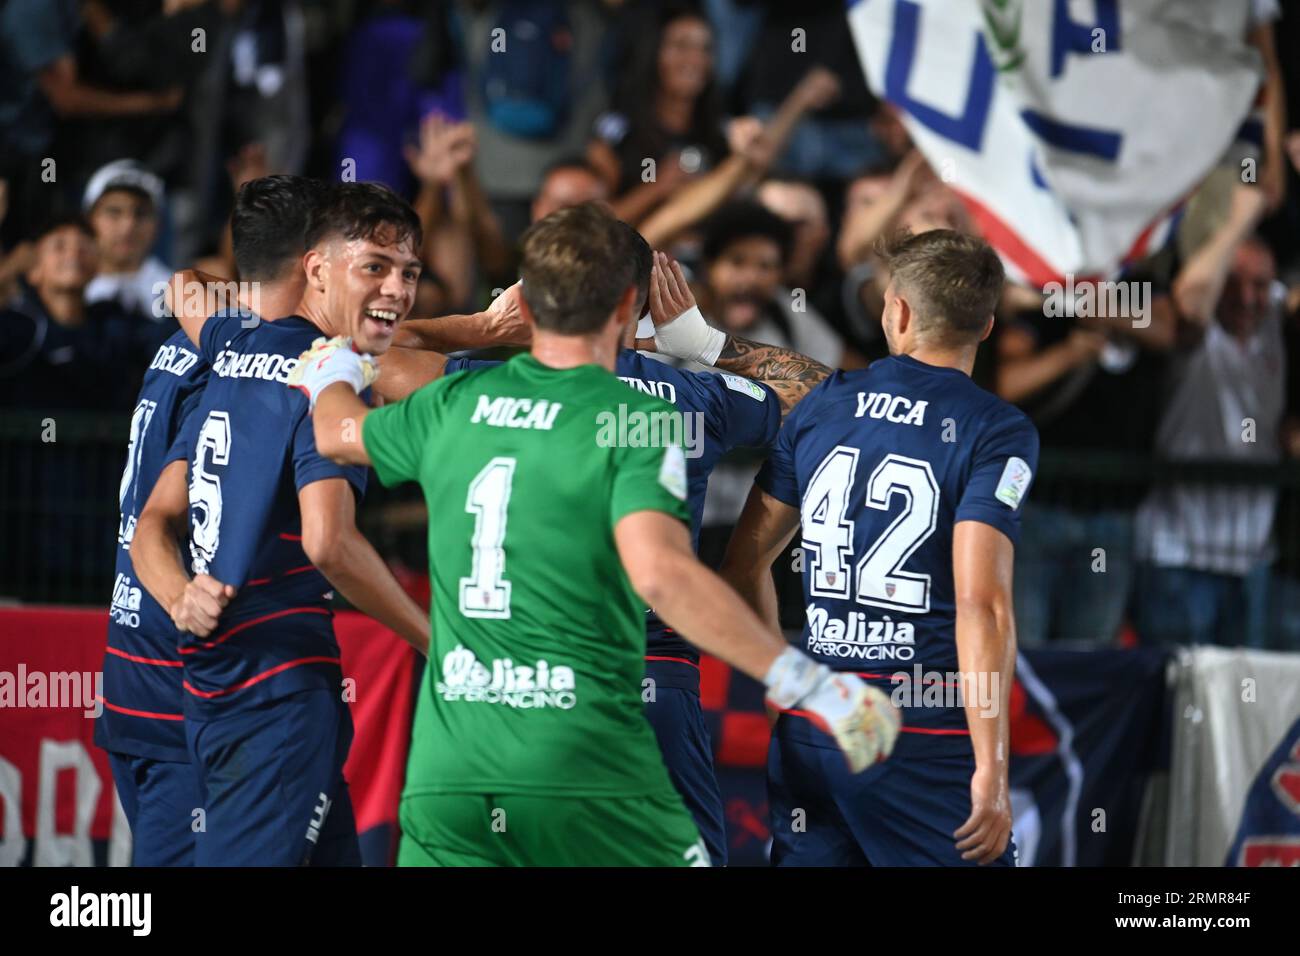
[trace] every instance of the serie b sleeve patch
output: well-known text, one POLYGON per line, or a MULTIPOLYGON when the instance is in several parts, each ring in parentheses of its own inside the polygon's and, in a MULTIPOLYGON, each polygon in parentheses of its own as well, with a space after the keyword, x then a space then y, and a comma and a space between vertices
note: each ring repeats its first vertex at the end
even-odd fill
POLYGON ((762 387, 752 380, 739 376, 727 373, 720 373, 724 382, 729 389, 746 395, 761 402, 766 400, 767 393, 762 387))
POLYGON ((1016 510, 1021 502, 1032 477, 1032 472, 1027 462, 1018 457, 1013 456, 1008 459, 998 483, 994 497, 1016 510))
POLYGON ((680 500, 685 501, 687 494, 687 483, 686 460, 681 446, 671 445, 666 447, 658 478, 659 482, 671 495, 680 500))

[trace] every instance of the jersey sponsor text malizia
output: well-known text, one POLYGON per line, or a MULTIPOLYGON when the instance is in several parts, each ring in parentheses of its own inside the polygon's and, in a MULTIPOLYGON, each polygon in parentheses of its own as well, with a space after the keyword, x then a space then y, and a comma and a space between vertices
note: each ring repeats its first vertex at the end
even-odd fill
POLYGON ((125 574, 117 573, 114 585, 110 611, 113 622, 118 625, 137 629, 139 625, 139 613, 141 606, 141 588, 133 585, 132 579, 125 574))
POLYGON ((882 620, 868 621, 866 613, 853 611, 849 612, 847 621, 831 617, 826 609, 818 607, 815 603, 807 606, 806 613, 809 626, 808 647, 810 652, 827 656, 878 661, 883 660, 911 661, 915 654, 914 624, 908 622, 893 622, 887 614, 882 620))
POLYGON ((490 668, 478 660, 473 651, 459 645, 442 657, 441 678, 436 685, 439 694, 445 701, 486 702, 524 709, 555 708, 567 710, 576 705, 575 675, 572 668, 564 665, 552 666, 544 659, 536 661, 535 666, 519 665, 509 658, 493 659, 490 668))

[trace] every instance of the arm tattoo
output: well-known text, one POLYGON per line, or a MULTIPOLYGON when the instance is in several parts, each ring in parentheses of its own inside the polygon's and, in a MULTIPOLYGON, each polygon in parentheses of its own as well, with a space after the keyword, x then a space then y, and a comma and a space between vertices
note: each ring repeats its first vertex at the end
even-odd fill
POLYGON ((814 387, 830 375, 832 370, 826 365, 795 351, 750 340, 730 333, 714 367, 762 382, 773 389, 779 398, 783 414, 787 413, 814 387))

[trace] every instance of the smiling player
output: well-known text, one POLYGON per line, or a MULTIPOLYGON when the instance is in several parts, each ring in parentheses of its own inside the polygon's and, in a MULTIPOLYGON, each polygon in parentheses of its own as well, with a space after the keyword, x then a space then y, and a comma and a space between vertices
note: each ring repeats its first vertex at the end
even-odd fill
POLYGON ((504 364, 447 377, 386 408, 368 411, 354 392, 364 387, 364 360, 339 340, 315 348, 296 376, 313 397, 317 445, 337 462, 374 463, 383 482, 420 481, 428 504, 435 644, 418 707, 402 807, 403 843, 398 862, 409 865, 696 865, 709 862, 697 830, 668 777, 640 701, 646 602, 703 648, 767 683, 773 700, 805 709, 831 731, 856 771, 889 753, 898 723, 888 700, 855 680, 839 679, 770 632, 693 555, 689 533, 686 462, 681 446, 602 437, 600 418, 622 404, 635 415, 672 415, 667 402, 626 388, 610 373, 639 313, 635 253, 626 226, 588 204, 560 211, 533 225, 523 238, 522 306, 536 328, 531 351, 504 364))
MULTIPOLYGON (((420 223, 408 205, 387 189, 370 183, 334 185, 311 216, 301 261, 307 283, 297 314, 270 322, 233 312, 182 322, 213 371, 196 414, 200 423, 190 461, 190 549, 195 575, 184 592, 203 613, 192 616, 179 651, 185 667, 184 709, 189 748, 205 789, 206 829, 197 843, 198 865, 360 864, 355 825, 342 770, 353 734, 350 713, 340 694, 341 672, 329 605, 331 587, 422 651, 428 648, 428 621, 355 527, 356 500, 364 492, 366 469, 341 467, 317 454, 306 400, 283 385, 305 349, 319 336, 346 334, 367 350, 383 353, 412 304, 419 272, 420 223)), ((180 566, 172 547, 170 574, 180 566)))

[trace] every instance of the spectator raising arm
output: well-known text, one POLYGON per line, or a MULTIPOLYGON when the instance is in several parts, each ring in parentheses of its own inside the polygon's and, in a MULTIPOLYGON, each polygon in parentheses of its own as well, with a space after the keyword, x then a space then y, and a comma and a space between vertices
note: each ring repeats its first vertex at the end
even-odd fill
POLYGON ((1265 77, 1263 87, 1264 131, 1258 184, 1266 202, 1268 212, 1275 212, 1285 200, 1287 176, 1284 142, 1287 130, 1286 88, 1284 76, 1278 61, 1272 23, 1264 22, 1255 27, 1250 36, 1250 42, 1260 54, 1264 65, 1265 77))
MULTIPOLYGON (((653 249, 666 245, 715 211, 744 186, 762 177, 781 152, 797 124, 806 112, 826 104, 838 93, 838 83, 830 72, 815 66, 792 91, 766 126, 750 140, 744 149, 733 154, 712 171, 691 181, 672 195, 662 206, 646 218, 638 229, 653 249)), ((631 223, 635 220, 620 216, 631 223)))
POLYGON ((836 246, 837 254, 842 268, 849 269, 868 258, 878 240, 889 233, 905 207, 934 181, 934 176, 921 152, 913 148, 900 162, 889 181, 889 185, 879 199, 870 199, 862 192, 856 200, 850 201, 836 246))
POLYGON ((183 100, 183 90, 175 88, 160 92, 142 91, 118 92, 101 89, 79 82, 75 59, 70 54, 59 58, 40 71, 37 76, 39 86, 54 112, 62 118, 93 116, 131 116, 175 111, 183 100))
POLYGON ((448 201, 459 172, 473 161, 474 133, 471 123, 451 123, 435 112, 421 121, 418 147, 406 146, 403 151, 409 167, 420 185, 414 205, 423 227, 424 237, 421 259, 427 264, 437 263, 439 273, 448 282, 453 302, 463 302, 468 298, 474 271, 473 245, 469 226, 451 213, 455 204, 448 201))
POLYGON ((1103 333, 1083 328, 1073 329, 1063 341, 1038 350, 1031 332, 1013 325, 1004 329, 997 340, 997 367, 996 394, 1006 401, 1014 403, 1023 402, 1057 380, 1096 361, 1107 341, 1103 333))

